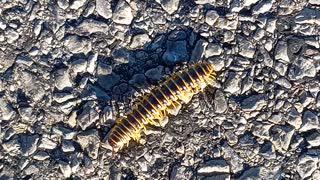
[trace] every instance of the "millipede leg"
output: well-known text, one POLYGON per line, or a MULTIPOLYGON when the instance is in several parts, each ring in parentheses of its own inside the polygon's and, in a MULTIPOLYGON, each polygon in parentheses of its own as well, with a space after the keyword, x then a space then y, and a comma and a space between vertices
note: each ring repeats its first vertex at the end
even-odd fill
POLYGON ((166 111, 170 114, 176 116, 181 108, 183 106, 178 102, 177 101, 171 104, 173 105, 169 106, 168 107, 166 111))

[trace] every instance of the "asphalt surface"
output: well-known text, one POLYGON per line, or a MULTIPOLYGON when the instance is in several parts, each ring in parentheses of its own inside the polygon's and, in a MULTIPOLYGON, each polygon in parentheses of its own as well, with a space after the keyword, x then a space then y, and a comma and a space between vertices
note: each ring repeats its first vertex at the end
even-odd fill
POLYGON ((139 1, 81 0, 0 0, 0 179, 209 179, 320 179, 320 21, 320 0, 241 0, 198 0, 192 1, 172 0, 139 1), (159 126, 149 126, 139 143, 133 142, 126 148, 112 157, 112 152, 104 147, 106 137, 116 120, 130 110, 134 102, 176 72, 198 61, 207 61, 213 63, 218 74, 216 83, 194 96, 191 102, 183 106, 177 116, 170 116, 168 122, 164 122, 159 126))

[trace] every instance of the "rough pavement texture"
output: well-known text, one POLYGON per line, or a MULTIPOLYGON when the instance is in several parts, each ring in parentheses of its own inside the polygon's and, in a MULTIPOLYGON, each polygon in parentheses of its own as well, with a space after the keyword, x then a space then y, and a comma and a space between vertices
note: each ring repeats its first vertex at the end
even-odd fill
POLYGON ((193 1, 171 0, 142 1, 80 0, 1 0, 0 6, 0 179, 62 179, 70 177, 76 179, 234 179, 320 179, 320 117, 320 0, 197 0, 193 1), (194 97, 191 103, 184 106, 177 116, 171 117, 165 128, 159 127, 149 127, 140 144, 131 143, 130 147, 119 153, 112 159, 110 151, 101 147, 103 140, 117 118, 127 112, 138 97, 157 85, 175 71, 184 68, 185 64, 200 60, 207 60, 214 63, 219 75, 217 84, 194 97))

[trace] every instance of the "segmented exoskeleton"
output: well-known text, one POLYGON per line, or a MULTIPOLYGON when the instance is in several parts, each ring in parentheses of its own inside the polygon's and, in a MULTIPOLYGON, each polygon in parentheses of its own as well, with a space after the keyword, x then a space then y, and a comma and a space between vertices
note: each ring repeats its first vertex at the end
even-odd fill
POLYGON ((200 62, 202 63, 197 63, 186 69, 181 72, 174 73, 173 76, 168 79, 159 86, 154 89, 148 94, 144 96, 140 102, 135 103, 131 111, 117 120, 115 126, 110 131, 107 138, 107 142, 114 152, 121 150, 126 145, 128 145, 131 139, 138 141, 140 137, 141 132, 146 129, 146 124, 154 125, 158 122, 168 115, 166 114, 177 115, 177 109, 180 109, 182 103, 187 103, 191 100, 192 96, 202 90, 208 85, 213 84, 216 78, 216 74, 213 65, 207 62, 200 62))

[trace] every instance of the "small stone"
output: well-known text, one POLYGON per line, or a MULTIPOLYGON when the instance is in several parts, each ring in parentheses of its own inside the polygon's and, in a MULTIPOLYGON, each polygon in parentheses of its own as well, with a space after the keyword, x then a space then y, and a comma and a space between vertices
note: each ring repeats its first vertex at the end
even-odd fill
POLYGON ((64 41, 64 45, 68 48, 69 51, 75 54, 79 53, 83 53, 86 54, 91 51, 91 41, 87 38, 75 35, 70 35, 66 37, 64 41))
POLYGON ((208 61, 214 65, 214 69, 215 71, 219 71, 223 69, 225 67, 225 63, 223 59, 221 58, 209 58, 209 59, 208 61))
POLYGON ((62 9, 67 9, 69 6, 69 0, 58 0, 57 2, 58 6, 62 9))
POLYGON ((120 64, 126 64, 132 59, 134 59, 131 56, 130 51, 129 53, 128 49, 122 48, 117 48, 119 49, 115 49, 112 53, 112 55, 115 61, 120 64))
POLYGON ((113 87, 117 84, 118 84, 120 80, 120 76, 114 73, 109 74, 104 76, 99 76, 98 78, 98 82, 102 88, 103 88, 108 91, 109 90, 113 89, 111 88, 113 87))
POLYGON ((63 90, 65 88, 72 87, 72 84, 69 73, 69 70, 65 68, 60 68, 62 69, 58 69, 55 73, 55 85, 59 90, 63 90))
POLYGON ((290 145, 291 140, 295 131, 295 129, 290 126, 280 126, 276 125, 272 127, 270 131, 271 139, 272 144, 274 145, 275 149, 283 153, 287 151, 290 145))
POLYGON ((17 40, 20 38, 18 37, 20 37, 18 32, 17 32, 13 29, 10 28, 6 30, 5 33, 5 37, 7 38, 7 42, 10 44, 11 44, 17 40))
POLYGON ((72 9, 78 9, 85 5, 85 4, 87 0, 75 0, 71 2, 73 3, 70 5, 71 10, 72 9))
POLYGON ((33 157, 35 160, 42 161, 47 159, 51 157, 48 155, 49 154, 43 151, 38 151, 33 157))
POLYGON ((2 120, 7 121, 9 120, 14 116, 15 112, 12 107, 8 104, 4 98, 0 97, 0 116, 2 120))
POLYGON ((148 42, 150 42, 150 38, 149 38, 148 34, 137 34, 139 35, 135 35, 132 39, 130 46, 130 48, 135 49, 140 48, 147 45, 148 42))
POLYGON ((190 170, 189 172, 185 166, 181 166, 180 164, 176 165, 172 168, 171 174, 170 172, 170 179, 173 180, 189 179, 191 179, 192 173, 190 170))
POLYGON ((163 61, 168 65, 173 65, 178 63, 185 62, 189 60, 189 55, 187 48, 187 42, 183 40, 184 41, 174 41, 176 42, 171 41, 167 41, 166 46, 166 50, 162 57, 163 61))
POLYGON ((281 76, 285 76, 288 68, 288 65, 280 62, 278 62, 276 63, 275 64, 274 68, 281 76))
POLYGON ((241 77, 234 72, 229 72, 227 80, 225 82, 225 86, 224 91, 233 94, 239 91, 240 91, 241 85, 241 77))
POLYGON ((259 14, 263 14, 267 12, 270 12, 270 8, 271 9, 274 2, 273 0, 265 0, 261 2, 260 2, 255 6, 254 6, 253 10, 253 14, 255 15, 259 14))
POLYGON ((84 59, 79 59, 75 61, 74 61, 71 63, 72 69, 74 73, 81 73, 85 72, 85 71, 87 67, 87 61, 84 59))
POLYGON ((93 74, 96 68, 97 64, 98 53, 94 53, 94 54, 89 56, 88 61, 87 72, 91 73, 92 74, 93 74))
POLYGON ((286 78, 282 77, 278 79, 274 82, 277 84, 287 89, 291 89, 292 87, 292 85, 286 78))
POLYGON ((307 135, 306 139, 309 144, 313 147, 315 147, 320 146, 320 133, 318 132, 313 132, 312 134, 308 135, 307 135))
POLYGON ((15 139, 10 140, 4 143, 2 143, 2 148, 8 153, 14 155, 16 155, 20 153, 20 148, 21 150, 19 141, 16 137, 15 139))
POLYGON ((75 148, 72 141, 68 140, 64 140, 62 143, 62 147, 61 147, 63 152, 72 152, 76 149, 75 148))
POLYGON ((27 56, 23 56, 19 55, 18 57, 17 55, 16 62, 18 64, 22 64, 23 65, 30 66, 34 63, 33 62, 31 58, 27 56))
POLYGON ((62 103, 74 98, 75 98, 73 94, 67 93, 54 93, 53 96, 53 100, 59 103, 62 103))
POLYGON ((109 32, 109 28, 108 24, 107 24, 103 22, 92 19, 86 19, 76 27, 83 33, 87 33, 91 34, 96 33, 102 32, 100 33, 108 34, 109 32))
POLYGON ((315 63, 312 59, 308 59, 301 56, 296 63, 296 64, 291 67, 289 71, 289 78, 293 80, 297 80, 302 79, 305 77, 315 77, 317 73, 317 69, 316 68, 315 63))
POLYGON ((318 157, 304 154, 305 155, 300 156, 298 160, 297 169, 297 171, 302 179, 304 179, 311 176, 313 172, 317 169, 318 157))
POLYGON ((30 175, 39 173, 39 168, 34 165, 31 165, 24 170, 24 171, 26 175, 30 175))
POLYGON ((249 58, 253 58, 253 57, 255 53, 255 48, 251 42, 242 38, 241 37, 238 44, 239 50, 239 54, 242 56, 249 58))
POLYGON ((218 44, 209 43, 206 49, 205 53, 205 57, 208 58, 213 56, 217 56, 221 55, 222 51, 223 51, 222 47, 218 44))
POLYGON ((270 137, 269 131, 270 129, 273 125, 273 124, 258 122, 260 121, 254 121, 252 124, 252 133, 253 135, 258 137, 262 139, 269 139, 270 137))
POLYGON ((281 40, 281 41, 278 42, 276 46, 275 53, 275 59, 278 60, 279 60, 285 63, 289 63, 290 61, 290 59, 288 55, 288 49, 287 42, 281 40))
POLYGON ((77 142, 79 143, 83 150, 84 150, 88 153, 89 157, 94 158, 92 159, 97 159, 98 155, 100 140, 99 136, 98 131, 94 130, 91 130, 84 132, 78 135, 77 138, 77 142))
POLYGON ((123 0, 119 0, 117 4, 114 11, 113 16, 112 18, 114 22, 119 24, 130 25, 133 19, 133 16, 131 8, 127 2, 123 0))
POLYGON ((77 132, 75 132, 71 129, 65 127, 61 125, 57 125, 52 128, 52 132, 55 134, 63 137, 63 139, 70 140, 72 139, 76 136, 77 132))
POLYGON ((71 176, 72 172, 72 170, 69 164, 63 161, 59 161, 59 166, 62 173, 65 178, 69 178, 71 176))
POLYGON ((218 19, 219 18, 219 14, 214 10, 208 10, 206 14, 205 21, 208 25, 213 26, 218 19))
POLYGON ((57 143, 50 139, 46 137, 43 137, 41 140, 40 145, 39 143, 39 148, 47 149, 51 150, 56 148, 57 144, 57 143))
POLYGON ((215 93, 214 101, 215 111, 217 113, 224 113, 227 109, 228 106, 227 103, 224 93, 220 90, 217 90, 215 93))
POLYGON ((145 75, 149 80, 153 82, 157 82, 161 80, 160 79, 163 77, 164 71, 164 67, 162 66, 158 66, 158 67, 150 69, 147 71, 146 71, 145 75))
POLYGON ((320 25, 320 11, 317 9, 313 9, 305 7, 303 10, 298 13, 295 17, 295 22, 299 24, 311 24, 320 25))
POLYGON ((209 43, 205 40, 201 39, 199 40, 198 40, 192 52, 191 59, 190 57, 190 62, 196 62, 202 59, 203 56, 206 48, 208 44, 209 43))
POLYGON ((230 168, 228 164, 227 164, 225 160, 218 160, 214 159, 216 160, 211 160, 206 162, 205 164, 201 165, 200 166, 197 171, 198 171, 198 173, 202 174, 219 173, 230 173, 230 168))
POLYGON ((173 14, 177 9, 178 11, 179 5, 179 0, 156 0, 156 2, 160 4, 163 9, 169 14, 173 14))
POLYGON ((135 74, 129 82, 132 85, 138 88, 145 87, 149 86, 148 85, 148 83, 144 74, 135 74))
POLYGON ((95 121, 99 119, 99 115, 95 107, 96 107, 94 103, 95 102, 89 101, 83 106, 81 114, 77 117, 77 121, 82 130, 84 130, 91 126, 95 121))
POLYGON ((312 112, 308 110, 304 112, 302 120, 302 124, 300 130, 300 132, 304 132, 314 129, 320 129, 320 124, 318 116, 312 112))
POLYGON ((24 156, 28 156, 34 153, 37 149, 37 144, 40 138, 39 139, 39 135, 34 135, 26 136, 28 135, 24 135, 20 137, 20 141, 22 154, 24 156))
POLYGON ((309 0, 309 3, 315 5, 320 5, 320 1, 316 0, 309 0))
POLYGON ((98 14, 106 19, 108 19, 112 17, 112 11, 110 2, 107 0, 96 0, 96 10, 98 14))
POLYGON ((259 94, 257 95, 252 95, 245 99, 241 102, 241 107, 243 111, 249 111, 260 110, 266 105, 265 96, 264 94, 259 94))

